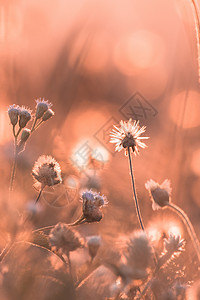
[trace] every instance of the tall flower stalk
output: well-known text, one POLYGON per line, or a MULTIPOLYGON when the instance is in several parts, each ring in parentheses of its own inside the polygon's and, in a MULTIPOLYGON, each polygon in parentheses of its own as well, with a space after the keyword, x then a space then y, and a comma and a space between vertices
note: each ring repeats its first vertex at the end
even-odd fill
POLYGON ((144 226, 141 215, 136 190, 134 177, 133 170, 131 155, 131 150, 136 156, 139 152, 139 151, 138 147, 145 148, 146 148, 146 145, 140 140, 147 139, 149 138, 147 137, 141 137, 140 135, 145 132, 146 127, 144 126, 140 128, 139 125, 139 121, 132 121, 132 119, 130 119, 126 122, 122 121, 120 123, 120 127, 118 127, 114 125, 114 129, 112 130, 110 134, 111 138, 110 142, 116 144, 115 150, 119 152, 120 151, 124 148, 125 150, 125 155, 128 156, 129 162, 130 173, 132 186, 134 201, 138 219, 141 228, 144 232, 144 226))
POLYGON ((14 104, 9 106, 8 113, 12 127, 12 130, 14 138, 14 156, 12 169, 11 173, 10 186, 9 188, 10 192, 13 190, 14 180, 16 171, 17 159, 19 154, 25 150, 27 140, 34 131, 39 128, 41 124, 51 118, 55 114, 50 108, 52 104, 45 100, 40 98, 36 100, 36 110, 34 116, 34 118, 31 129, 26 128, 27 124, 31 120, 32 116, 31 114, 32 112, 30 109, 23 106, 21 107, 14 104), (20 135, 21 132, 21 137, 20 135))

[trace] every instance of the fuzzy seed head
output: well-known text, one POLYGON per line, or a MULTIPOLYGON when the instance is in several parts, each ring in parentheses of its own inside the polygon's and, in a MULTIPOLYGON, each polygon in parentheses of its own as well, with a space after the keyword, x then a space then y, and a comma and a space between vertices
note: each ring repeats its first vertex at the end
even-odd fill
POLYGON ((83 241, 78 233, 70 228, 67 224, 62 223, 58 223, 50 232, 49 237, 49 242, 52 249, 53 250, 59 251, 62 253, 68 254, 69 252, 74 251, 79 248, 83 246, 83 241))
POLYGON ((10 105, 8 109, 8 114, 12 125, 15 126, 17 124, 20 111, 20 107, 18 105, 12 104, 14 105, 10 105))
POLYGON ((53 186, 62 182, 61 173, 61 169, 59 164, 55 159, 50 156, 46 156, 44 155, 39 157, 37 161, 35 163, 32 171, 32 175, 35 180, 36 185, 41 188, 43 188, 46 186, 53 186))
POLYGON ((168 179, 164 180, 162 184, 160 185, 156 182, 151 179, 150 180, 146 182, 145 187, 149 192, 152 202, 152 206, 153 210, 157 210, 158 209, 164 207, 170 202, 171 192, 170 182, 168 179))
POLYGON ((139 153, 139 151, 138 147, 145 148, 147 147, 146 144, 141 141, 141 140, 146 139, 148 139, 148 137, 140 137, 141 134, 145 132, 146 128, 145 126, 144 126, 140 128, 139 123, 139 121, 132 121, 132 119, 130 119, 126 122, 127 121, 120 121, 120 126, 122 127, 118 127, 114 125, 114 130, 113 128, 110 134, 111 138, 110 142, 116 144, 115 150, 119 152, 120 151, 124 148, 125 148, 125 155, 127 155, 127 149, 130 148, 135 154, 135 155, 139 153))
POLYGON ((19 117, 19 126, 20 128, 24 128, 29 121, 30 121, 31 117, 31 110, 28 108, 26 108, 22 106, 21 110, 20 108, 19 117))
POLYGON ((149 240, 146 234, 146 233, 140 231, 136 233, 130 239, 127 245, 127 251, 126 256, 128 265, 137 270, 144 271, 145 271, 150 264, 152 256, 152 248, 150 244, 149 240))
POLYGON ((40 98, 36 100, 36 113, 35 115, 36 119, 40 119, 44 114, 52 105, 52 104, 47 101, 49 100, 44 100, 44 98, 42 99, 40 98))
POLYGON ((43 114, 42 119, 43 121, 47 121, 49 119, 53 116, 54 116, 54 114, 53 110, 49 109, 44 113, 44 116, 43 114))
POLYGON ((101 237, 99 236, 90 236, 87 240, 87 247, 88 245, 89 254, 93 260, 94 256, 95 257, 98 251, 100 246, 101 246, 101 237))

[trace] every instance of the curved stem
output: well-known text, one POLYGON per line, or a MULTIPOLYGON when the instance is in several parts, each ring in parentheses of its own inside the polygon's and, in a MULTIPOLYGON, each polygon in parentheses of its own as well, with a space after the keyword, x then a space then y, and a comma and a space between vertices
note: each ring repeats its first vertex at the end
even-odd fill
POLYGON ((130 153, 130 149, 128 146, 128 150, 129 164, 131 177, 132 183, 132 187, 134 196, 135 204, 137 215, 140 225, 141 228, 144 232, 144 227, 140 211, 136 191, 134 180, 133 170, 132 165, 131 155, 130 153))
MULTIPOLYGON (((83 220, 84 222, 84 218, 81 214, 81 217, 80 217, 75 221, 72 223, 66 224, 69 226, 75 226, 81 224, 82 224, 83 220)), ((47 230, 54 228, 56 225, 52 225, 44 227, 34 230, 33 233, 47 230)))
POLYGON ((192 224, 191 223, 188 217, 184 211, 180 208, 172 203, 168 203, 167 206, 173 210, 179 215, 186 226, 191 239, 193 243, 194 247, 196 251, 197 256, 200 263, 200 244, 198 240, 192 224))

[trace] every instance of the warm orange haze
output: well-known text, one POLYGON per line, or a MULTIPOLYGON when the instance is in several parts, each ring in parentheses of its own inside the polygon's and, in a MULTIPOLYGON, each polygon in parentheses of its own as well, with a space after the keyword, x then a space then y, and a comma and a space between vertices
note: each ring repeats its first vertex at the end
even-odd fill
POLYGON ((1 178, 0 201, 0 300, 129 300, 138 299, 173 300, 200 300, 200 74, 200 42, 199 38, 200 20, 200 0, 168 0, 66 1, 0 0, 0 162, 1 178))

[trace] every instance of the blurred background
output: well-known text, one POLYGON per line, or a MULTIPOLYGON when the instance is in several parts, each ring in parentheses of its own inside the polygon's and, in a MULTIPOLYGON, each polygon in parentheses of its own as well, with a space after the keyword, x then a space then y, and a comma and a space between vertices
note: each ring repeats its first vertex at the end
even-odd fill
POLYGON ((174 214, 166 211, 152 212, 148 194, 144 187, 145 182, 151 178, 160 183, 167 178, 171 180, 173 189, 172 196, 173 202, 186 210, 197 232, 200 235, 200 134, 200 112, 197 44, 195 26, 194 11, 190 1, 170 0, 161 0, 70 1, 0 0, 0 141, 1 199, 7 199, 7 194, 13 157, 13 142, 12 129, 7 114, 7 107, 12 104, 25 105, 34 111, 36 99, 40 97, 47 99, 52 103, 55 116, 47 122, 31 137, 24 152, 19 155, 15 185, 15 192, 11 204, 21 211, 26 208, 30 210, 37 193, 32 186, 31 170, 36 159, 43 154, 52 154, 62 166, 63 185, 43 195, 34 221, 36 226, 53 224, 58 221, 70 222, 79 215, 80 205, 79 201, 81 189, 92 188, 106 195, 109 201, 103 221, 87 228, 92 233, 103 230, 107 234, 111 234, 110 225, 114 227, 113 232, 126 233, 138 227, 132 200, 128 164, 123 152, 114 153, 114 145, 109 144, 109 132, 113 125, 130 118, 141 120, 139 124, 147 126, 146 135, 151 138, 147 141, 148 148, 141 151, 140 156, 133 158, 133 162, 138 195, 145 225, 150 227, 157 217, 157 227, 168 224, 184 236, 183 224, 174 223, 174 214))

